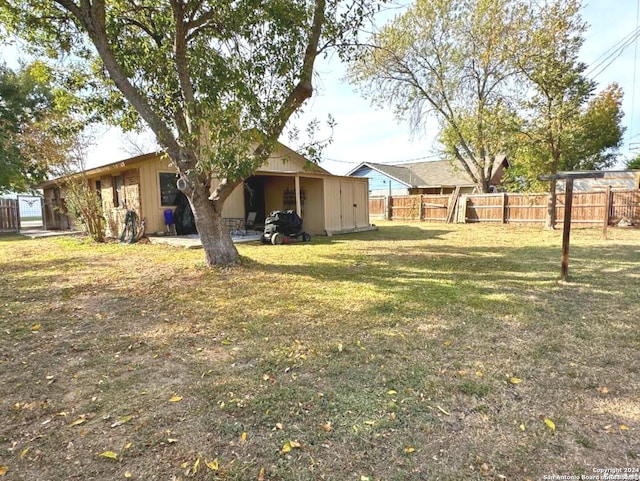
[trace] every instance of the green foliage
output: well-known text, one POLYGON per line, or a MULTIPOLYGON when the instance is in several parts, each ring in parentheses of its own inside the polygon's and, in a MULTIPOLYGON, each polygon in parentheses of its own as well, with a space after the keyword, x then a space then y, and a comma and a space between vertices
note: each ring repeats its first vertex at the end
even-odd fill
POLYGON ((636 158, 632 159, 629 160, 626 164, 626 168, 629 169, 640 169, 640 153, 636 158))
POLYGON ((517 57, 519 68, 531 84, 532 92, 523 103, 525 118, 519 153, 514 163, 519 163, 519 170, 527 177, 529 186, 538 187, 536 175, 554 173, 561 170, 589 170, 606 168, 614 163, 624 130, 620 124, 622 117, 621 105, 623 93, 619 86, 612 84, 597 95, 593 95, 596 84, 585 76, 587 66, 578 60, 586 27, 580 16, 581 3, 577 0, 556 0, 536 15, 534 28, 524 55, 517 57))
POLYGON ((473 181, 486 190, 493 171, 493 160, 497 154, 508 154, 512 167, 507 173, 507 186, 511 189, 539 189, 538 175, 564 170, 606 168, 614 163, 624 130, 620 125, 622 92, 617 85, 611 85, 594 98, 595 83, 585 76, 586 65, 577 60, 586 27, 580 16, 581 4, 579 0, 556 0, 539 4, 518 0, 419 0, 372 37, 355 64, 351 78, 361 86, 363 93, 378 103, 394 105, 398 117, 409 119, 415 131, 423 129, 429 116, 434 116, 440 123, 440 141, 446 154, 460 162, 473 181))
POLYGON ((513 52, 519 50, 520 33, 526 29, 527 7, 517 0, 441 0, 431 1, 421 0, 387 25, 370 39, 371 46, 364 49, 362 56, 355 64, 352 79, 361 85, 365 93, 379 103, 388 103, 394 106, 399 117, 410 119, 415 130, 422 129, 428 116, 433 115, 439 120, 441 129, 440 140, 450 157, 460 162, 473 181, 487 191, 492 174, 495 156, 504 152, 504 144, 518 123, 508 95, 516 70, 511 59, 513 52))

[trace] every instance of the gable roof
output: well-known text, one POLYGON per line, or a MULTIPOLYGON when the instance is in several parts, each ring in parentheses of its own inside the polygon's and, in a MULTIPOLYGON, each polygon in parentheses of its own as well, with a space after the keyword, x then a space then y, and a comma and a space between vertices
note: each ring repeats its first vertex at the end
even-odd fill
MULTIPOLYGON (((461 164, 454 165, 448 160, 442 160, 438 161, 434 161, 399 164, 384 164, 367 162, 363 162, 355 168, 350 171, 347 175, 351 175, 360 169, 366 167, 379 172, 409 187, 416 188, 451 187, 457 186, 464 187, 472 187, 476 185, 470 178, 461 164)), ((496 156, 496 161, 494 164, 494 174, 498 171, 498 167, 503 164, 508 167, 508 161, 505 155, 496 156)))

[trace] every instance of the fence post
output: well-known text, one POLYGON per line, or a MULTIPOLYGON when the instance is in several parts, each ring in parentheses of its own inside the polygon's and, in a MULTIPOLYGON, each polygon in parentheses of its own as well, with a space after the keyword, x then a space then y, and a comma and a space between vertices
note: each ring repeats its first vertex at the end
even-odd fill
POLYGON ((506 192, 503 192, 502 195, 502 223, 505 224, 507 220, 506 215, 506 207, 507 197, 506 192))
POLYGON ((391 195, 390 195, 386 198, 388 199, 387 204, 387 220, 392 220, 393 216, 393 199, 391 195))
POLYGON ((424 214, 423 201, 423 196, 421 193, 419 196, 419 219, 417 220, 422 221, 423 219, 424 214))
POLYGON ((20 234, 20 196, 17 196, 16 201, 16 207, 15 211, 16 217, 15 222, 16 220, 16 232, 20 234))
POLYGON ((611 187, 612 186, 608 185, 605 192, 604 207, 603 223, 602 230, 602 235, 603 239, 607 239, 607 230, 609 222, 610 216, 611 205, 612 197, 611 187))

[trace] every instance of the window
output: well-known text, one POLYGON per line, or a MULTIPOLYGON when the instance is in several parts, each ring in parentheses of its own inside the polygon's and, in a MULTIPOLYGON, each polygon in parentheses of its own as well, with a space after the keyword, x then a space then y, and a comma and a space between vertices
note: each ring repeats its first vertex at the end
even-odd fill
POLYGON ((96 195, 99 201, 103 200, 102 199, 102 189, 101 182, 100 180, 96 180, 95 183, 96 195))
POLYGON ((114 176, 112 180, 113 190, 113 199, 114 207, 119 207, 124 206, 125 201, 123 188, 124 182, 124 178, 123 174, 118 176, 114 176))
POLYGON ((177 202, 178 196, 180 192, 176 185, 177 175, 173 173, 159 173, 160 196, 161 200, 161 206, 176 206, 177 202))

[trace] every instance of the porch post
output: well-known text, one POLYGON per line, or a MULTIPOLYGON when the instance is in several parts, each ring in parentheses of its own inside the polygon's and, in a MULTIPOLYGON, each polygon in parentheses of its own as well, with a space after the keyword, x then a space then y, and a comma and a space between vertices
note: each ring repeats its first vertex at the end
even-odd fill
POLYGON ((299 175, 296 174, 295 179, 295 192, 296 208, 296 212, 298 216, 302 217, 301 203, 300 186, 300 179, 299 175))

